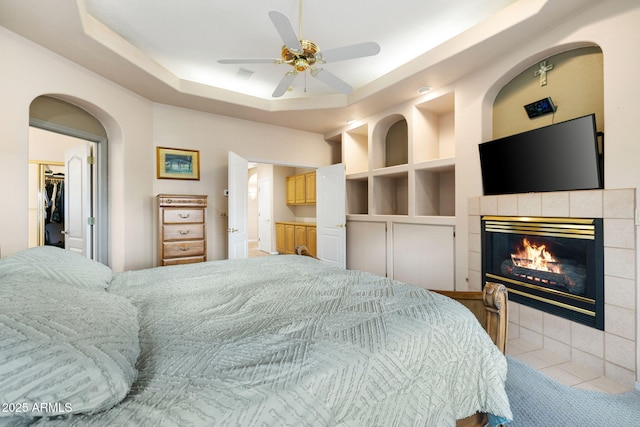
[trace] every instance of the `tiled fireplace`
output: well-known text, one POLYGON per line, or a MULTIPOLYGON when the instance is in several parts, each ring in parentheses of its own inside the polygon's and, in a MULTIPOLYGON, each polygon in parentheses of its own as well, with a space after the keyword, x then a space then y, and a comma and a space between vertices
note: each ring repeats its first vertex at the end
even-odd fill
MULTIPOLYGON (((636 349, 636 262, 635 189, 616 189, 522 194, 475 197, 469 199, 469 290, 480 290, 487 277, 494 281, 506 280, 509 291, 509 338, 521 338, 617 381, 632 386, 637 382, 636 349), (602 251, 601 272, 597 272, 598 266, 586 266, 585 256, 592 257, 594 251, 576 240, 559 241, 531 239, 530 244, 548 247, 562 243, 562 250, 553 256, 565 262, 567 258, 579 258, 570 262, 579 273, 591 268, 591 277, 602 277, 600 288, 586 289, 590 284, 585 282, 576 289, 571 279, 563 279, 563 274, 548 272, 536 277, 526 264, 514 269, 514 259, 528 258, 511 251, 513 246, 521 246, 524 234, 517 230, 508 237, 498 235, 496 244, 509 247, 500 249, 503 253, 489 266, 483 266, 483 226, 493 217, 524 218, 535 217, 545 223, 547 219, 594 223, 594 242, 602 251), (529 285, 536 286, 545 281, 556 282, 548 287, 552 294, 556 291, 567 293, 586 293, 581 298, 598 301, 594 307, 582 307, 577 313, 584 311, 591 320, 584 322, 571 309, 568 316, 561 310, 530 304, 522 294, 529 285), (590 255, 576 255, 584 249, 590 255), (599 241, 595 243, 595 236, 599 233, 599 241), (591 316, 590 311, 601 313, 591 316)), ((546 300, 549 292, 535 288, 537 298, 546 300)), ((500 227, 504 224, 495 224, 491 227, 500 227)))

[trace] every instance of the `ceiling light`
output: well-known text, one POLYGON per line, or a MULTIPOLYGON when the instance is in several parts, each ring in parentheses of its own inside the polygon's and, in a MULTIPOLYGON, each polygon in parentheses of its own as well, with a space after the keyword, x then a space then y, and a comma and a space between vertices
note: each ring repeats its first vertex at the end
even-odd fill
POLYGON ((352 124, 356 122, 356 120, 352 118, 349 118, 344 121, 349 125, 352 124))
POLYGON ((427 93, 433 89, 429 86, 424 86, 419 88, 418 88, 417 92, 422 95, 423 94, 427 93))

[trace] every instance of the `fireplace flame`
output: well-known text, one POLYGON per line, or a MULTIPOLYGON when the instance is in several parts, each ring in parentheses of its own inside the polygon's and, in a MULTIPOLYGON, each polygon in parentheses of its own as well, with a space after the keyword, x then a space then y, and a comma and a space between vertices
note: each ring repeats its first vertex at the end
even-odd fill
POLYGON ((534 270, 551 272, 556 273, 562 273, 562 269, 557 261, 550 252, 548 252, 545 245, 537 245, 532 243, 525 237, 522 242, 522 246, 517 253, 511 255, 512 262, 515 266, 522 267, 534 270))

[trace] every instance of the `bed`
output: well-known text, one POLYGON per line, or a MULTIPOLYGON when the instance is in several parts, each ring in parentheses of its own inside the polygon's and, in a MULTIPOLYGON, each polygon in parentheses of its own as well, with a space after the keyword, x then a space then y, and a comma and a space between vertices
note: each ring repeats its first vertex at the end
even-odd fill
MULTIPOLYGON (((512 419, 505 386, 507 360, 469 309, 447 296, 360 271, 343 270, 306 256, 282 255, 241 260, 226 260, 116 273, 101 264, 55 247, 30 248, 0 261, 0 425, 155 426, 270 426, 293 425, 326 426, 433 426, 499 424, 512 419)), ((506 320, 490 310, 481 312, 489 325, 506 320)), ((466 293, 466 300, 477 303, 479 293, 466 293)), ((504 334, 494 333, 493 339, 504 342, 504 334)), ((497 296, 484 294, 485 302, 497 296)))

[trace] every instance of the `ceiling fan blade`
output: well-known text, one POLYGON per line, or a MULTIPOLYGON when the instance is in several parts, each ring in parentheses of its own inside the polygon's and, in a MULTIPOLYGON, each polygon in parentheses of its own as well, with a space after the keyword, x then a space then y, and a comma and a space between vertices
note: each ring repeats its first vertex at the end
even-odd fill
POLYGON ((281 38, 289 50, 302 52, 303 49, 290 21, 286 15, 276 11, 270 11, 269 15, 281 38))
POLYGON ((311 70, 312 77, 315 77, 330 87, 344 94, 350 93, 353 89, 349 84, 344 81, 328 71, 321 68, 315 68, 311 70))
POLYGON ((297 71, 291 71, 286 73, 281 80, 276 88, 272 94, 272 97, 277 98, 282 96, 293 82, 297 74, 297 71))
POLYGON ((239 58, 237 59, 221 59, 216 62, 223 64, 238 64, 259 63, 269 63, 278 64, 283 61, 279 59, 265 58, 239 58))
POLYGON ((320 52, 322 57, 321 62, 327 63, 375 55, 379 53, 380 47, 376 42, 366 42, 364 43, 357 44, 331 49, 320 52))

